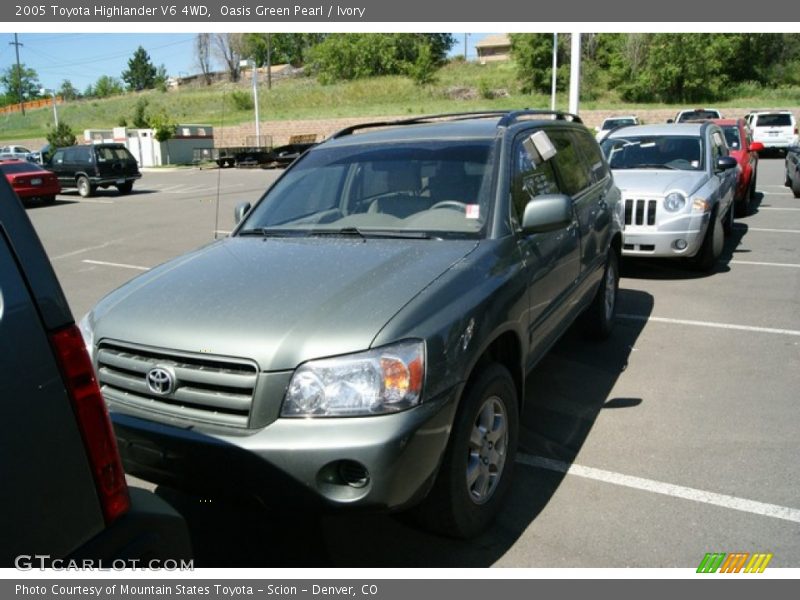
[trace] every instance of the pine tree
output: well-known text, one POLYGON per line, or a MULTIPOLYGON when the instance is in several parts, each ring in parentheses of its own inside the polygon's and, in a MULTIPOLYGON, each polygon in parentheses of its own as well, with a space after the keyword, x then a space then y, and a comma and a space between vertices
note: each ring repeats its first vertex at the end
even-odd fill
POLYGON ((152 63, 150 57, 143 47, 139 46, 132 57, 128 62, 128 69, 122 73, 122 79, 127 84, 129 89, 137 91, 154 88, 156 83, 157 69, 152 63))

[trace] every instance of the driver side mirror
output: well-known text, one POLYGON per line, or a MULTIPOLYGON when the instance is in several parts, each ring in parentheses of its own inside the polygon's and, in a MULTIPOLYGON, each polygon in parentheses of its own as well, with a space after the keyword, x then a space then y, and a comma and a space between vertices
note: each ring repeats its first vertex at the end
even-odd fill
POLYGON ((249 211, 252 205, 248 202, 244 202, 236 205, 234 212, 234 224, 237 225, 242 221, 249 211))
POLYGON ((572 197, 561 194, 550 194, 537 197, 527 203, 522 220, 522 230, 526 234, 549 232, 565 228, 573 221, 572 197))
POLYGON ((738 165, 736 159, 730 156, 723 156, 718 159, 714 169, 717 171, 725 171, 734 168, 738 165))

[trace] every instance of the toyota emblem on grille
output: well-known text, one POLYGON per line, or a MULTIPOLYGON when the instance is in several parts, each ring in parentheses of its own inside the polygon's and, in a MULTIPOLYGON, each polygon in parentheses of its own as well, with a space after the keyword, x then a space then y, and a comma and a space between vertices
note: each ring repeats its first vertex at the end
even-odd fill
POLYGON ((171 371, 162 367, 155 367, 147 372, 146 381, 148 389, 153 393, 159 395, 166 395, 172 393, 175 387, 175 376, 171 371))

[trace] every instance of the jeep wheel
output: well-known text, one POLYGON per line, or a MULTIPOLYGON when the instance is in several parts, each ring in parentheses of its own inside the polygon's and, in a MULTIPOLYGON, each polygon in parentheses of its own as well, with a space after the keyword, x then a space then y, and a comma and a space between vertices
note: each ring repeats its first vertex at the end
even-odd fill
POLYGON ((81 197, 88 197, 92 196, 95 191, 95 187, 91 185, 88 178, 84 176, 79 176, 76 181, 76 185, 78 192, 81 197))
POLYGON ((734 226, 735 204, 734 202, 731 202, 722 224, 723 229, 724 237, 730 236, 733 232, 734 226))
POLYGON ((120 195, 126 195, 131 193, 133 186, 132 180, 127 182, 116 186, 120 195))
POLYGON ((619 261, 616 251, 610 248, 602 281, 592 302, 583 314, 582 323, 586 336, 598 340, 607 338, 612 330, 615 316, 619 283, 619 261))
POLYGON ((796 181, 798 182, 793 182, 791 186, 792 191, 795 198, 800 198, 800 178, 796 181))
POLYGON ((707 272, 712 270, 718 258, 721 256, 724 243, 724 234, 721 221, 717 217, 716 211, 714 211, 711 216, 703 242, 698 252, 691 260, 693 266, 698 270, 707 272))
POLYGON ((416 512, 425 527, 438 533, 457 538, 473 537, 486 529, 497 514, 510 483, 516 452, 518 425, 518 409, 517 392, 512 378, 507 369, 501 365, 494 363, 483 368, 469 382, 457 414, 447 449, 435 484, 432 491, 416 512))

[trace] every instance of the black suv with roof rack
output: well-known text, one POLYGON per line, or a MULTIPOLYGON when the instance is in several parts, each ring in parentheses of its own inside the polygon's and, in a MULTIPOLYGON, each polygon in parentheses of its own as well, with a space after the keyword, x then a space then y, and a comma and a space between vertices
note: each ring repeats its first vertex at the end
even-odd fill
POLYGON ((577 116, 556 112, 527 110, 443 115, 352 126, 306 152, 254 204, 236 207, 237 227, 231 236, 151 270, 102 299, 81 322, 116 429, 125 466, 139 477, 208 495, 215 490, 255 495, 267 506, 299 498, 331 506, 398 510, 418 505, 418 515, 435 530, 454 536, 471 536, 489 525, 509 487, 528 372, 579 316, 587 332, 597 338, 610 334, 615 312, 622 238, 619 194, 597 142, 577 116))
POLYGON ((56 149, 44 165, 46 169, 56 173, 63 188, 76 188, 81 197, 88 197, 94 195, 97 189, 115 186, 120 194, 130 194, 135 180, 141 178, 137 161, 127 148, 122 143, 98 143, 79 145, 56 149))

